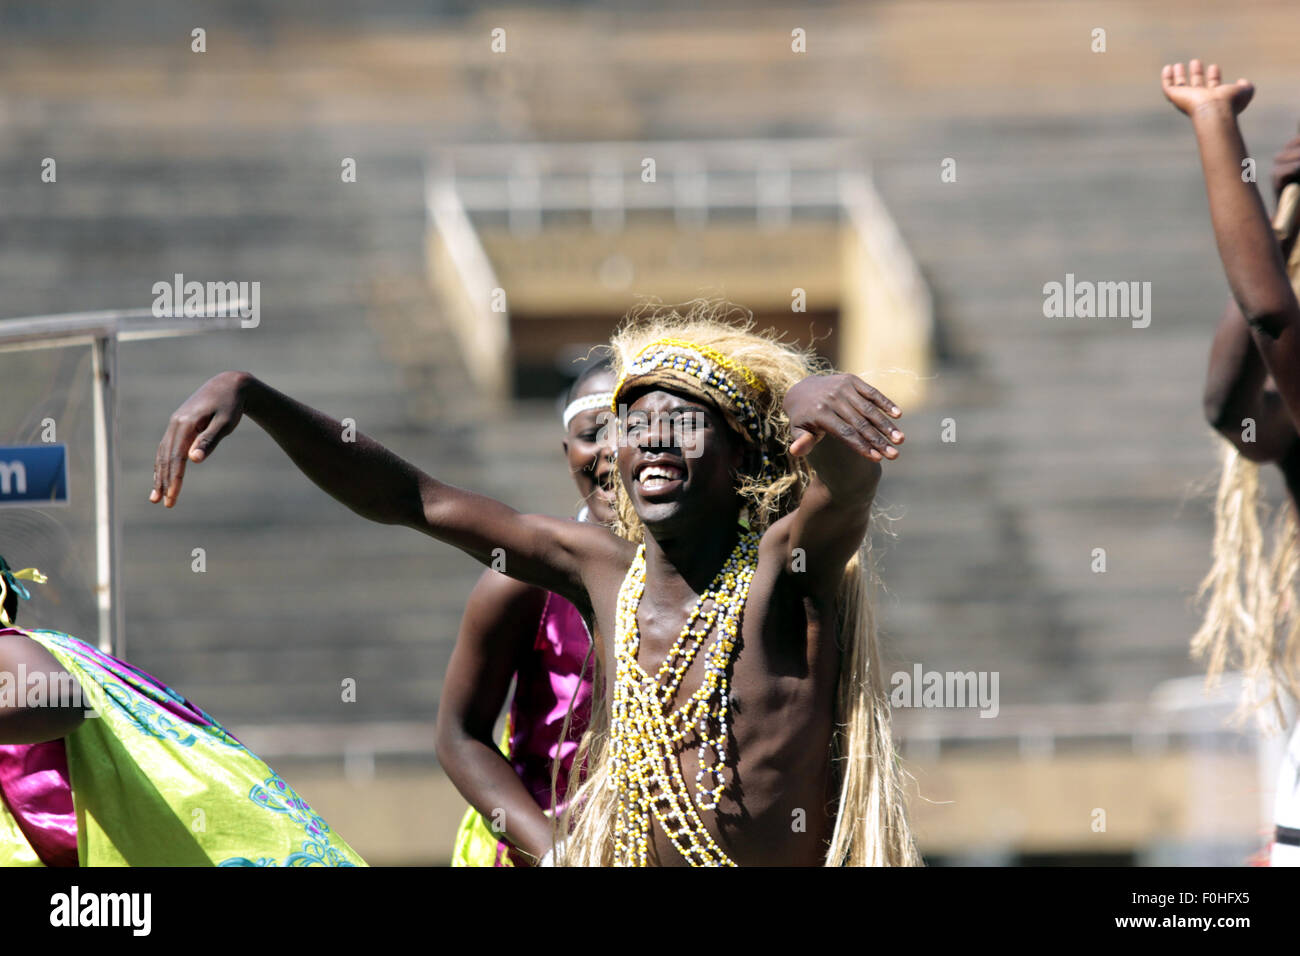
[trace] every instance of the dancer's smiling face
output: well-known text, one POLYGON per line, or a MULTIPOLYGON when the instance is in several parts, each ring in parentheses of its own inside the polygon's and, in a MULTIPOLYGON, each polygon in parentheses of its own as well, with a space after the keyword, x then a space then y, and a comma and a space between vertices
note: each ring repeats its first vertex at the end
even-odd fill
MULTIPOLYGON (((614 458, 615 440, 614 429, 605 426, 611 414, 609 408, 584 410, 572 419, 562 444, 572 476, 594 520, 607 524, 615 521, 614 458)), ((575 400, 595 393, 612 391, 615 383, 612 372, 593 373, 581 382, 573 396, 575 400)))
POLYGON ((745 460, 746 445, 712 403, 686 393, 651 387, 642 390, 626 389, 619 401, 627 407, 618 452, 619 475, 638 515, 648 528, 669 527, 689 521, 715 522, 724 515, 733 520, 741 505, 736 490, 737 475, 745 460))

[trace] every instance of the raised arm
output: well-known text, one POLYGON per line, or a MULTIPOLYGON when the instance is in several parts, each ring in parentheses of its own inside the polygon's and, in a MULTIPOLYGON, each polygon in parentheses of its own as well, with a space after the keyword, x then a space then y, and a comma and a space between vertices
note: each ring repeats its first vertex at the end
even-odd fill
POLYGON ((454 784, 471 805, 489 820, 502 819, 505 839, 537 859, 552 846, 552 825, 493 739, 495 723, 507 699, 512 678, 533 644, 547 593, 492 571, 486 571, 470 594, 440 698, 436 737, 437 758, 454 784))
POLYGON ((831 594, 839 586, 845 565, 860 546, 868 528, 871 506, 881 474, 881 461, 897 459, 904 436, 892 420, 901 414, 896 404, 856 375, 844 374, 828 376, 811 376, 791 388, 785 396, 785 407, 793 429, 792 454, 808 456, 813 478, 794 512, 772 525, 773 538, 785 551, 787 564, 793 564, 794 548, 802 549, 806 572, 796 577, 810 594, 831 594))
MULTIPOLYGON (((1257 462, 1279 462, 1292 451, 1297 441, 1297 429, 1281 399, 1252 337, 1251 330, 1235 301, 1230 300, 1217 327, 1211 350, 1204 394, 1204 410, 1207 421, 1246 457, 1257 462), (1245 429, 1245 421, 1254 422, 1253 435, 1245 429)), ((1284 189, 1291 184, 1300 182, 1300 137, 1293 137, 1275 158, 1271 176, 1275 198, 1280 200, 1284 189)), ((1285 262, 1296 242, 1296 217, 1282 214, 1289 222, 1274 222, 1275 235, 1280 235, 1280 254, 1285 262)))
POLYGON ((363 434, 343 427, 342 423, 283 394, 244 372, 225 372, 208 381, 174 412, 157 452, 151 500, 173 508, 181 489, 188 462, 203 462, 246 415, 263 428, 310 480, 361 516, 380 523, 410 527, 459 548, 487 565, 494 562, 509 576, 559 593, 582 606, 586 603, 581 574, 587 560, 617 550, 617 539, 599 527, 541 515, 524 515, 494 499, 438 481, 363 434))
POLYGON ((1199 147, 1217 245, 1230 288, 1267 369, 1293 422, 1300 421, 1300 310, 1260 196, 1253 183, 1243 182, 1243 162, 1249 157, 1235 117, 1253 97, 1254 87, 1244 80, 1224 85, 1217 64, 1206 69, 1195 59, 1185 69, 1181 63, 1162 70, 1162 89, 1173 104, 1192 119, 1199 147))

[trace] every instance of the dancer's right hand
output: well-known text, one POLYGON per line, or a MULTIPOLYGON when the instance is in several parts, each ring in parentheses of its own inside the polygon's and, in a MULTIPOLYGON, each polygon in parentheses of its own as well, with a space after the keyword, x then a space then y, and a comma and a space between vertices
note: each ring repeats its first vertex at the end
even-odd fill
POLYGON ((168 508, 173 507, 180 491, 187 461, 201 462, 214 450, 221 440, 235 428, 243 415, 246 391, 253 378, 248 373, 231 371, 219 374, 204 384, 173 413, 156 453, 153 486, 149 499, 153 503, 161 502, 168 508))

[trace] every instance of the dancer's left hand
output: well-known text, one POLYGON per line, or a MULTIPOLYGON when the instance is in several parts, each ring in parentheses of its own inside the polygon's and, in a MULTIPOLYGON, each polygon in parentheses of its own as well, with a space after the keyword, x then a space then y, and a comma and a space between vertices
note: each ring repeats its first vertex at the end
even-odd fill
POLYGON ((898 458, 899 450, 894 446, 903 442, 904 435, 891 419, 901 416, 901 411, 895 403, 856 375, 839 374, 827 376, 809 376, 789 389, 783 404, 792 426, 791 456, 805 456, 827 435, 840 439, 863 456, 876 462, 898 458))
POLYGON ((156 452, 153 485, 149 498, 152 503, 162 502, 166 508, 174 507, 182 486, 187 462, 203 462, 224 438, 232 432, 239 423, 244 413, 247 391, 255 380, 247 372, 228 371, 213 377, 201 387, 174 412, 156 452))

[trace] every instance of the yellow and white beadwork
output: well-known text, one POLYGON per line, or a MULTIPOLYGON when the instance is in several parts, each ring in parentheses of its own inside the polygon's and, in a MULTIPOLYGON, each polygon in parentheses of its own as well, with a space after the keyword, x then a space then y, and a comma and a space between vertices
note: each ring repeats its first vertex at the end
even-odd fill
POLYGON ((722 569, 698 599, 681 632, 653 678, 644 671, 637 660, 640 639, 637 612, 645 587, 645 549, 642 543, 619 590, 616 621, 616 672, 611 718, 611 786, 617 790, 614 863, 618 866, 646 866, 652 817, 692 866, 735 866, 708 832, 699 813, 715 810, 724 791, 729 702, 727 673, 739 640, 741 618, 757 563, 759 534, 745 531, 722 569), (705 674, 699 688, 679 707, 672 708, 677 689, 710 632, 716 635, 705 654, 705 674), (693 797, 683 777, 679 753, 691 737, 696 741, 699 764, 693 797))

